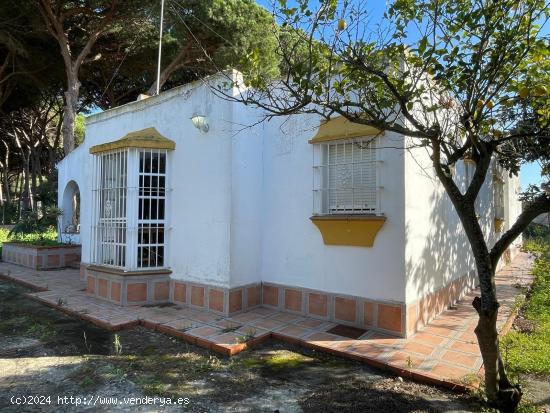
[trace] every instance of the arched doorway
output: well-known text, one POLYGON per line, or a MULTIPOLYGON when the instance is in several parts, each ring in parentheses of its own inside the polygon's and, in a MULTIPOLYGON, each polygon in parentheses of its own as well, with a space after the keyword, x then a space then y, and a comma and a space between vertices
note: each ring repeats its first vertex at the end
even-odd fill
POLYGON ((80 234, 80 193, 78 185, 75 181, 71 180, 66 186, 63 195, 62 213, 60 225, 61 232, 65 234, 80 234))

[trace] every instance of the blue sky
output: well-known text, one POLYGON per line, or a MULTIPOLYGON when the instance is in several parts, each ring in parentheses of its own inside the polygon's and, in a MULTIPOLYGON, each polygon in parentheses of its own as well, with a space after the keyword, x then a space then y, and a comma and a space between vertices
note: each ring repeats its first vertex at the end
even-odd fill
POLYGON ((522 189, 525 190, 529 184, 534 184, 539 185, 541 182, 541 173, 540 175, 541 170, 540 165, 535 163, 530 163, 522 166, 521 171, 521 179, 522 189))

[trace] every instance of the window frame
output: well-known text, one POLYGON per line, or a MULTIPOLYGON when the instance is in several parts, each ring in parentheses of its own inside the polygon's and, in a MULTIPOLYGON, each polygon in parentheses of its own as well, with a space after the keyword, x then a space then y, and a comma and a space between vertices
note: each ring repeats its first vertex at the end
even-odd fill
POLYGON ((92 250, 92 262, 102 265, 117 268, 124 268, 127 263, 128 239, 127 235, 128 225, 128 149, 119 149, 112 151, 98 154, 94 160, 94 179, 92 188, 94 202, 92 234, 93 243, 92 250), (123 179, 117 178, 116 185, 105 185, 106 181, 112 181, 117 171, 122 166, 124 170, 123 179), (107 217, 114 210, 115 217, 107 217))
POLYGON ((137 237, 137 260, 136 264, 137 268, 141 269, 164 268, 164 264, 166 256, 166 221, 167 189, 166 185, 167 175, 168 151, 160 149, 140 149, 138 152, 139 161, 138 174, 138 196, 137 237), (140 252, 144 248, 149 248, 148 260, 151 260, 151 251, 156 250, 155 260, 155 264, 157 264, 159 256, 158 251, 162 248, 162 253, 160 256, 162 261, 160 265, 144 266, 140 252), (151 166, 150 171, 141 171, 142 159, 142 154, 150 154, 151 166), (144 237, 144 233, 139 230, 146 226, 149 226, 149 242, 143 242, 144 237), (149 218, 144 218, 145 200, 149 200, 149 218), (157 172, 153 172, 153 153, 158 156, 157 172), (156 195, 153 195, 153 178, 157 178, 157 186, 156 195), (152 217, 153 207, 152 199, 156 201, 156 218, 152 217), (145 193, 146 187, 145 185, 146 177, 149 177, 149 194, 145 193), (156 229, 156 242, 150 242, 151 237, 154 232, 153 225, 156 229), (160 163, 161 156, 164 156, 164 172, 161 172, 160 163), (160 183, 162 177, 164 180, 164 185, 162 189, 162 195, 160 183), (162 232, 162 242, 158 242, 159 236, 162 232), (163 214, 162 218, 159 217, 161 210, 163 214), (159 206, 163 204, 162 210, 159 206), (143 176, 143 183, 141 179, 143 176))
MULTIPOLYGON (((313 216, 342 216, 346 215, 361 216, 382 216, 381 207, 380 163, 381 165, 380 153, 379 136, 371 136, 367 135, 357 137, 336 139, 313 143, 313 216), (336 171, 339 166, 351 165, 351 188, 330 188, 331 179, 329 175, 332 165, 336 171), (374 182, 373 189, 369 185, 361 186, 356 186, 354 165, 363 165, 367 163, 373 163, 373 168, 366 172, 375 176, 370 178, 374 182), (351 162, 339 162, 331 163, 330 158, 331 146, 338 150, 339 145, 343 145, 344 158, 347 150, 346 145, 351 145, 351 162), (338 192, 351 190, 352 204, 343 206, 331 205, 331 190, 338 192), (361 148, 361 151, 372 151, 364 160, 365 154, 361 152, 361 160, 355 162, 354 147, 362 142, 372 146, 368 148, 361 148), (355 196, 357 190, 365 192, 362 201, 371 196, 375 197, 372 205, 357 201, 355 196)), ((361 168, 360 174, 364 173, 361 168)))
MULTIPOLYGON (((93 193, 92 238, 91 262, 96 265, 110 267, 126 271, 145 271, 163 269, 167 269, 168 235, 169 177, 170 152, 166 149, 138 148, 131 147, 94 154, 94 165, 92 189, 93 193), (119 153, 125 153, 126 159, 124 198, 125 215, 122 219, 126 223, 120 236, 117 232, 118 239, 123 241, 122 248, 124 249, 123 258, 111 262, 105 260, 102 247, 105 228, 105 221, 102 217, 104 206, 102 194, 105 190, 102 176, 103 160, 119 153), (140 172, 140 161, 142 152, 151 154, 151 161, 153 153, 159 154, 159 166, 161 153, 164 157, 164 173, 157 172, 145 173, 140 172), (140 225, 151 225, 162 226, 163 242, 159 244, 157 232, 157 243, 142 243, 140 239, 140 225), (155 265, 149 266, 141 265, 139 254, 141 248, 147 247, 162 248, 162 260, 160 264, 155 258, 155 265), (153 182, 152 176, 157 176, 157 182, 160 183, 160 176, 164 177, 164 185, 163 196, 158 190, 156 195, 149 194, 145 196, 145 189, 140 186, 140 176, 151 176, 150 182, 153 182), (140 210, 139 206, 142 200, 157 198, 157 215, 155 219, 140 217, 140 210), (164 203, 164 217, 159 220, 158 213, 160 206, 160 198, 164 203)), ((145 177, 141 182, 145 183, 145 177)), ((148 189, 152 190, 151 184, 148 189)))

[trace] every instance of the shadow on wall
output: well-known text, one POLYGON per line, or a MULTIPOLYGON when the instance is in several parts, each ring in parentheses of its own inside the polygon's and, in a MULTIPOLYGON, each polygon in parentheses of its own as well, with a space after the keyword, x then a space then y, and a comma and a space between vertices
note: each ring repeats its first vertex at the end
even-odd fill
MULTIPOLYGON (((425 203, 429 213, 422 208, 416 208, 415 212, 419 217, 407 217, 406 228, 406 243, 408 250, 406 261, 407 287, 407 305, 413 307, 409 309, 408 332, 415 330, 428 322, 442 311, 460 299, 462 291, 470 289, 478 285, 474 259, 470 245, 459 218, 447 194, 441 187, 436 178, 431 178, 434 189, 425 203)), ((492 220, 493 214, 490 175, 481 191, 475 206, 489 247, 494 243, 492 220)), ((465 188, 464 178, 459 176, 458 183, 459 187, 465 188)))

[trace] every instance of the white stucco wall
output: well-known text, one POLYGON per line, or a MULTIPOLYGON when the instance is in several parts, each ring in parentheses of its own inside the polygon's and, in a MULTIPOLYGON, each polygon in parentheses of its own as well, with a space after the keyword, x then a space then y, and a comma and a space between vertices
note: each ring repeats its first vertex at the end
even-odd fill
POLYGON ((231 286, 240 286, 261 281, 262 241, 263 222, 262 217, 262 194, 264 190, 263 173, 263 140, 264 126, 248 127, 258 115, 257 110, 233 102, 232 106, 234 119, 231 140, 232 144, 231 185, 231 249, 230 253, 231 261, 231 286))
MULTIPOLYGON (((380 148, 381 206, 387 220, 378 235, 372 248, 333 246, 324 245, 321 234, 309 218, 313 212, 312 185, 313 147, 307 142, 315 133, 320 121, 316 116, 280 118, 251 127, 262 115, 258 110, 216 98, 205 85, 191 84, 142 101, 133 103, 88 117, 85 143, 60 163, 60 194, 71 178, 81 187, 81 232, 83 247, 83 262, 90 262, 91 237, 92 157, 89 153, 90 146, 119 139, 127 133, 153 126, 163 135, 176 142, 176 150, 170 154, 168 168, 169 200, 167 206, 168 228, 166 261, 172 270, 172 278, 230 287, 262 281, 385 300, 404 301, 404 190, 404 159, 402 150, 380 148), (210 131, 204 134, 193 127, 190 118, 195 112, 209 117, 210 131)), ((384 147, 403 145, 399 136, 388 134, 381 139, 384 147)))
POLYGON ((328 246, 323 243, 321 233, 309 219, 313 212, 313 148, 307 141, 314 136, 320 119, 313 115, 274 119, 265 125, 263 163, 264 189, 262 203, 262 280, 269 282, 384 300, 404 301, 404 193, 403 189, 404 175, 404 160, 402 151, 388 148, 394 146, 403 146, 400 135, 386 134, 381 140, 379 175, 383 188, 381 192, 381 208, 387 219, 376 238, 373 247, 328 246))
MULTIPOLYGON (((506 207, 505 212, 505 230, 509 229, 513 224, 522 211, 522 204, 518 199, 521 192, 521 184, 520 175, 507 178, 505 188, 506 207)), ((512 244, 510 249, 511 251, 511 258, 514 258, 520 250, 522 243, 522 236, 520 235, 512 244)), ((498 263, 502 265, 502 262, 498 263)))
MULTIPOLYGON (((70 207, 64 198, 65 191, 70 182, 73 181, 77 184, 80 192, 80 203, 81 207, 80 216, 80 234, 61 235, 61 241, 75 243, 87 244, 90 237, 90 223, 91 212, 90 207, 91 201, 91 190, 89 190, 91 183, 91 169, 87 167, 89 155, 88 151, 83 147, 78 147, 66 157, 57 165, 58 171, 58 204, 64 211, 70 207)), ((82 262, 89 261, 89 250, 82 248, 82 262)), ((66 226, 67 222, 62 225, 66 226)))
MULTIPOLYGON (((262 281, 381 300, 410 302, 474 268, 469 247, 453 207, 432 172, 429 159, 423 150, 405 151, 402 136, 387 132, 380 140, 379 165, 381 208, 387 219, 371 248, 325 245, 318 229, 310 220, 313 210, 313 147, 308 142, 316 133, 320 118, 313 115, 278 118, 253 126, 263 115, 259 110, 224 100, 214 95, 206 85, 195 83, 165 92, 160 95, 87 117, 86 141, 59 164, 59 203, 68 182, 72 179, 80 186, 82 262, 89 263, 91 246, 92 164, 91 146, 116 140, 133 131, 153 126, 163 135, 176 142, 176 150, 170 153, 168 165, 167 240, 166 263, 172 270, 172 278, 226 287, 234 287, 262 281), (205 134, 193 127, 190 118, 195 112, 208 117, 210 130, 205 134)), ((483 190, 479 208, 491 244, 494 237, 493 213, 487 212, 492 196, 489 179, 483 190)), ((521 207, 514 199, 519 182, 515 177, 504 187, 509 201, 506 210, 507 222, 517 216, 521 207)), ((457 177, 463 174, 462 165, 457 168, 457 177)))
MULTIPOLYGON (((469 243, 454 208, 443 187, 436 176, 427 152, 422 148, 408 150, 405 159, 405 204, 406 240, 405 253, 407 286, 406 290, 407 302, 414 301, 475 269, 475 265, 469 243)), ((502 233, 495 233, 493 193, 493 177, 491 168, 478 197, 476 208, 489 248, 493 245, 502 233)), ((521 203, 516 199, 519 188, 519 177, 507 178, 505 180, 505 223, 503 231, 509 228, 521 211, 521 203)), ((466 187, 464 162, 459 162, 456 168, 454 178, 463 192, 466 187)), ((499 268, 504 264, 502 259, 499 268)), ((521 243, 520 238, 515 244, 521 243)))
POLYGON ((60 194, 65 181, 75 179, 80 186, 82 205, 81 233, 83 248, 83 262, 90 262, 90 222, 92 158, 88 151, 91 146, 119 139, 130 132, 154 126, 162 135, 176 142, 176 150, 169 154, 167 177, 168 196, 167 209, 167 242, 166 261, 173 271, 172 277, 229 287, 230 260, 231 181, 232 121, 232 106, 228 102, 215 97, 207 87, 197 87, 191 84, 139 102, 135 102, 87 117, 85 143, 60 163, 60 194), (210 129, 208 133, 203 133, 194 128, 190 119, 195 112, 209 117, 210 129))

